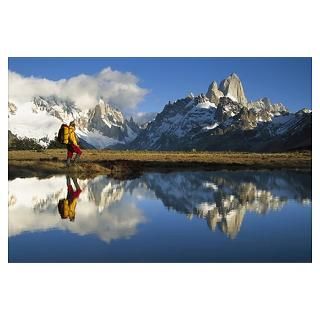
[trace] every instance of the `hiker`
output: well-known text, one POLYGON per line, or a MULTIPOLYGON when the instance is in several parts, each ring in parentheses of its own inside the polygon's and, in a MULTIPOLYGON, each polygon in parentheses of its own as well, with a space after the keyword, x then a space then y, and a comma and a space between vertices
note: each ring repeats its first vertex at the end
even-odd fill
POLYGON ((75 220, 75 214, 76 216, 75 210, 77 203, 77 201, 82 191, 75 177, 70 178, 69 174, 66 176, 67 190, 67 198, 65 199, 60 199, 58 203, 58 210, 62 220, 63 219, 69 218, 70 222, 75 220), (71 183, 71 178, 75 186, 76 190, 74 190, 71 183))
POLYGON ((75 122, 73 121, 71 121, 69 125, 69 134, 67 148, 67 166, 70 166, 73 154, 73 153, 77 153, 76 154, 74 158, 73 163, 76 163, 82 153, 78 143, 77 138, 75 131, 75 122))

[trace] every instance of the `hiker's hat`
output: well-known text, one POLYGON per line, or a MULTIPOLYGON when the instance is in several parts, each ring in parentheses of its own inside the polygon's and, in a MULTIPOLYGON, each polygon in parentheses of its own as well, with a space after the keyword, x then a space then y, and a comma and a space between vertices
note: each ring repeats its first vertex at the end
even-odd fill
POLYGON ((75 128, 75 122, 73 121, 71 121, 69 125, 70 126, 74 126, 75 128))

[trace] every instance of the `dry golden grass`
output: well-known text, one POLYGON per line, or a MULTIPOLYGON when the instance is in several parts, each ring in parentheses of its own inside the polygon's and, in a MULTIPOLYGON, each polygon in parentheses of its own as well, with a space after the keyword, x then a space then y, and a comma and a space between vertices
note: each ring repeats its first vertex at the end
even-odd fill
MULTIPOLYGON (((171 152, 165 151, 161 152, 153 151, 136 151, 92 150, 84 150, 81 160, 86 161, 124 160, 147 161, 167 161, 171 162, 182 161, 191 161, 211 163, 229 163, 233 162, 246 164, 248 160, 250 162, 261 161, 301 161, 311 161, 311 151, 297 152, 271 153, 232 152, 171 152)), ((66 156, 66 151, 59 149, 51 149, 38 152, 21 150, 17 151, 9 151, 9 161, 14 160, 51 160, 54 158, 58 158, 55 160, 64 160, 66 156)))
MULTIPOLYGON (((303 152, 277 153, 260 153, 238 152, 165 152, 143 151, 126 151, 92 150, 84 150, 81 160, 82 163, 95 163, 109 161, 115 162, 118 161, 138 161, 147 164, 152 164, 156 165, 164 162, 168 164, 182 163, 217 164, 221 165, 260 166, 273 167, 306 168, 311 167, 311 152, 307 151, 303 152)), ((62 149, 52 149, 39 152, 35 151, 9 151, 9 165, 14 162, 27 161, 46 161, 59 162, 65 160, 66 156, 66 151, 62 149)))

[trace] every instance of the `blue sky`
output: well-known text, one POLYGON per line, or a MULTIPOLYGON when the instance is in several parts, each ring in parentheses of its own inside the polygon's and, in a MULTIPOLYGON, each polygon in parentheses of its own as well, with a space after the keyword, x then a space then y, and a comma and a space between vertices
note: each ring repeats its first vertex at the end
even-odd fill
POLYGON ((269 97, 272 102, 283 102, 292 112, 304 107, 311 107, 311 58, 9 58, 9 70, 14 71, 25 77, 31 76, 53 80, 65 79, 82 74, 95 75, 105 68, 110 67, 114 70, 133 73, 139 80, 138 85, 150 91, 135 109, 143 112, 154 111, 159 112, 167 102, 183 97, 191 92, 195 94, 206 93, 209 84, 215 79, 218 83, 234 71, 239 76, 243 84, 247 100, 253 100, 264 97, 269 97))

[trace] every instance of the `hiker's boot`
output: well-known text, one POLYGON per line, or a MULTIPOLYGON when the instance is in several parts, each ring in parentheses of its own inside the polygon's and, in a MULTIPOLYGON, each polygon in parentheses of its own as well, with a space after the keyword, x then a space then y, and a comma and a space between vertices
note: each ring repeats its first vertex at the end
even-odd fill
POLYGON ((70 167, 71 163, 71 158, 67 158, 66 165, 68 167, 70 167))
POLYGON ((80 155, 78 154, 76 154, 73 161, 73 164, 77 164, 80 157, 80 155))

